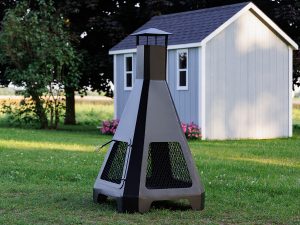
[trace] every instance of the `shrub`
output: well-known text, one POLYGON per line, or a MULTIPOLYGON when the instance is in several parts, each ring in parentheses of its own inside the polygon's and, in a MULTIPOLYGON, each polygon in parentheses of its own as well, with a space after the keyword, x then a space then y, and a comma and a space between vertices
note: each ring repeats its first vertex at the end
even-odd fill
POLYGON ((100 129, 103 135, 104 134, 111 135, 111 134, 115 134, 115 132, 119 123, 119 120, 107 120, 102 122, 102 127, 100 129))
MULTIPOLYGON (((9 124, 13 126, 24 127, 32 127, 39 128, 39 118, 36 112, 35 102, 31 99, 33 98, 25 97, 23 99, 14 101, 10 100, 5 100, 0 103, 0 113, 4 114, 4 122, 9 124)), ((47 127, 57 129, 60 118, 63 117, 63 111, 65 108, 65 99, 60 96, 56 96, 52 95, 53 96, 46 96, 42 98, 41 97, 41 101, 45 110, 47 118, 49 118, 50 125, 47 127)))
MULTIPOLYGON (((187 139, 199 139, 202 137, 200 128, 195 124, 193 123, 188 124, 182 123, 181 126, 184 133, 187 139)), ((111 135, 115 134, 115 132, 119 123, 119 120, 106 120, 102 122, 102 127, 100 127, 101 133, 104 134, 111 135)))
POLYGON ((201 133, 201 129, 195 124, 193 122, 189 124, 182 123, 181 126, 184 133, 187 139, 200 139, 202 137, 201 133))
POLYGON ((37 127, 38 123, 39 122, 35 112, 35 108, 32 99, 28 98, 24 98, 19 102, 7 101, 3 101, 1 104, 0 109, 0 113, 1 113, 5 114, 6 118, 6 122, 11 125, 16 126, 22 126, 37 127))

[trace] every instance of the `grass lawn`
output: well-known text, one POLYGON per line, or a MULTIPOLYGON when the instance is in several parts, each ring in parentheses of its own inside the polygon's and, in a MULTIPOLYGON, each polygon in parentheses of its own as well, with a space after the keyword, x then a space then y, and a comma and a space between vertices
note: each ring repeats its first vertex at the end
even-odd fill
POLYGON ((172 210, 155 205, 149 213, 141 214, 116 214, 114 201, 110 201, 106 204, 94 204, 92 200, 92 190, 94 181, 104 156, 106 149, 98 153, 94 152, 95 146, 110 139, 112 137, 100 135, 97 131, 89 129, 80 131, 76 130, 47 131, 12 128, 0 128, 0 224, 148 224, 300 224, 300 218, 300 182, 300 130, 295 130, 295 138, 287 139, 252 141, 195 141, 189 142, 195 160, 206 190, 206 208, 203 212, 188 210, 172 210))
POLYGON ((101 120, 105 120, 113 118, 113 104, 101 104, 103 105, 86 104, 81 102, 76 104, 76 119, 78 124, 83 125, 90 125, 95 127, 99 125, 100 125, 101 120))
POLYGON ((295 124, 300 125, 300 107, 296 109, 295 107, 293 110, 293 124, 295 124))

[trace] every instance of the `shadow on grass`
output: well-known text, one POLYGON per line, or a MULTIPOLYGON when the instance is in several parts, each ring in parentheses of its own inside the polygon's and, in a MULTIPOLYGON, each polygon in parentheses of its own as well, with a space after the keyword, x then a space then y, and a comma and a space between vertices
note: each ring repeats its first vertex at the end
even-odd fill
MULTIPOLYGON (((156 201, 151 204, 151 206, 150 211, 154 209, 163 209, 175 211, 185 211, 192 210, 191 206, 190 205, 187 201, 156 201)), ((117 205, 116 200, 112 199, 113 198, 109 198, 105 201, 100 203, 93 203, 101 207, 105 207, 106 209, 110 209, 114 211, 117 211, 117 205)))

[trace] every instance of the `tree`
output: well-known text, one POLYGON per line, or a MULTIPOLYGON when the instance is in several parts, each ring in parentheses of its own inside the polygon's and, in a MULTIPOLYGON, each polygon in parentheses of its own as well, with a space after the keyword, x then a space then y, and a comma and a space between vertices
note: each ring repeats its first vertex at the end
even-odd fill
POLYGON ((65 23, 64 18, 55 11, 52 1, 45 1, 41 0, 33 4, 28 1, 22 1, 17 3, 16 7, 8 10, 5 15, 2 24, 2 29, 0 33, 0 58, 1 62, 7 64, 5 75, 7 79, 17 86, 24 86, 26 89, 26 95, 31 97, 34 103, 35 108, 35 112, 39 119, 41 128, 48 128, 48 120, 43 96, 44 92, 53 95, 52 89, 53 83, 62 84, 76 87, 80 75, 77 70, 78 62, 78 58, 76 52, 71 44, 69 34, 64 30, 65 23))
POLYGON ((85 94, 87 88, 91 87, 93 91, 103 92, 110 97, 112 94, 109 83, 112 79, 112 60, 108 55, 108 51, 112 44, 116 42, 113 30, 119 29, 117 24, 111 23, 111 12, 116 10, 116 1, 84 0, 68 0, 64 1, 56 0, 56 7, 64 16, 68 22, 68 26, 73 36, 73 43, 76 48, 82 55, 82 66, 79 68, 82 75, 79 82, 78 88, 66 88, 66 107, 65 124, 75 124, 75 108, 74 91, 78 91, 82 94, 85 94))
MULTIPOLYGON (((5 14, 5 11, 14 6, 15 6, 15 0, 8 0, 4 1, 0 1, 0 20, 1 22, 5 14)), ((5 73, 6 66, 5 64, 1 64, 0 67, 0 86, 2 85, 7 86, 9 84, 9 80, 6 79, 4 75, 5 73)), ((1 28, 0 26, 0 30, 1 32, 1 28)))

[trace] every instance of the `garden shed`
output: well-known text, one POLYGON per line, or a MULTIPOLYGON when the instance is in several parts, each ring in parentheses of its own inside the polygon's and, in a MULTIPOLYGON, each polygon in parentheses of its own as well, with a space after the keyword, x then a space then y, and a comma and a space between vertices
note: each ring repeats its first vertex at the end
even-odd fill
MULTIPOLYGON (((260 139, 292 136, 292 74, 293 50, 299 49, 297 44, 257 7, 252 2, 237 4, 153 17, 136 31, 152 28, 164 30, 174 34, 169 37, 167 60, 167 81, 181 122, 188 123, 193 122, 201 127, 203 139, 238 139, 251 138, 260 139)), ((122 112, 135 81, 136 71, 136 43, 134 37, 128 36, 112 48, 109 53, 114 56, 114 74, 115 118, 120 118, 122 112)), ((158 42, 162 40, 139 40, 145 43, 158 42)))

